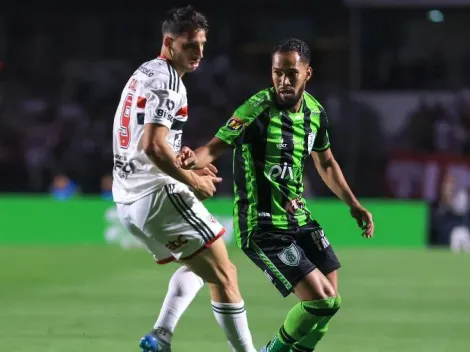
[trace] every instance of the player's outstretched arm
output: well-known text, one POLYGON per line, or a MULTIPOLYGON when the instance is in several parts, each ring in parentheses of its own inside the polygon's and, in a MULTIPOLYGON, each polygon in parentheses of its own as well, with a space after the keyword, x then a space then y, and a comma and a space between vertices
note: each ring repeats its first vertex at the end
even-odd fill
POLYGON ((374 225, 371 213, 364 208, 357 199, 350 188, 343 174, 341 169, 330 148, 328 149, 311 153, 315 166, 322 179, 332 192, 342 200, 349 206, 351 214, 356 220, 360 228, 363 229, 363 236, 368 238, 373 236, 374 230, 374 225))
POLYGON ((175 179, 193 188, 198 192, 206 197, 211 197, 215 192, 215 188, 214 183, 218 183, 221 182, 221 178, 215 177, 209 175, 199 176, 192 172, 179 168, 177 165, 176 155, 167 142, 168 128, 165 126, 157 124, 147 123, 144 129, 144 135, 142 141, 142 146, 144 151, 149 158, 164 172, 175 179))
POLYGON ((210 165, 214 161, 220 157, 230 146, 226 143, 217 137, 214 137, 209 143, 204 146, 198 148, 194 151, 187 147, 183 147, 179 154, 179 158, 180 162, 182 168, 187 169, 202 169, 210 165))

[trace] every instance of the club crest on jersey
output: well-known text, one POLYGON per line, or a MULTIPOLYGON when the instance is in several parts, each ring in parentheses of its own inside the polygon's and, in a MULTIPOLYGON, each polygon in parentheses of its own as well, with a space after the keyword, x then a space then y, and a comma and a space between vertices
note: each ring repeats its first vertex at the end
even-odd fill
POLYGON ((281 253, 278 254, 279 259, 286 265, 294 267, 299 265, 300 261, 300 253, 296 246, 292 243, 291 245, 283 249, 281 253))
POLYGON ((316 133, 312 132, 308 134, 308 149, 309 153, 311 153, 313 149, 315 139, 316 135, 316 133))
POLYGON ((244 123, 239 119, 235 117, 231 117, 226 124, 229 129, 232 130, 236 131, 241 129, 244 125, 244 123))

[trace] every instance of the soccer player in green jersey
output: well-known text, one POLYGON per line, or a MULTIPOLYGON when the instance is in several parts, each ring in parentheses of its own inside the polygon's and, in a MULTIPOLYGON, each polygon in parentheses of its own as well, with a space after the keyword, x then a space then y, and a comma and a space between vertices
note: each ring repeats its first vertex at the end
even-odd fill
POLYGON ((341 298, 338 292, 337 271, 340 267, 340 263, 322 229, 307 208, 302 194, 304 167, 310 154, 322 179, 335 194, 346 203, 366 238, 372 237, 374 232, 372 216, 359 202, 351 191, 331 150, 328 132, 328 120, 324 109, 315 98, 305 91, 305 87, 312 75, 309 47, 301 40, 289 39, 276 46, 272 54, 272 73, 273 87, 260 91, 242 104, 208 144, 193 151, 185 147, 180 155, 179 161, 184 168, 200 169, 210 164, 231 146, 234 150, 234 177, 235 191, 234 226, 237 244, 258 267, 263 270, 284 297, 293 292, 300 301, 288 313, 282 326, 272 340, 260 351, 273 352, 304 352, 313 351, 328 329, 329 321, 341 306, 341 298))

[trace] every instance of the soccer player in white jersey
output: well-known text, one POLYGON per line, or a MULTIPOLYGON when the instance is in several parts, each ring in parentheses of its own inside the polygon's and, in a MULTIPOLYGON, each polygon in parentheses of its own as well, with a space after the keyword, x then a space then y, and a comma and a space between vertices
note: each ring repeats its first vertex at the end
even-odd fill
POLYGON ((213 310, 216 320, 225 333, 233 351, 256 352, 249 329, 243 301, 238 287, 236 269, 229 259, 224 241, 219 239, 225 231, 220 224, 206 209, 199 200, 212 196, 215 191, 215 183, 222 181, 208 170, 202 173, 184 170, 176 166, 176 153, 180 151, 183 126, 187 119, 188 113, 186 90, 181 78, 185 73, 195 71, 202 58, 208 25, 205 16, 188 6, 170 11, 162 25, 163 41, 160 56, 143 64, 135 71, 124 88, 114 121, 113 136, 114 170, 113 196, 122 225, 141 241, 159 264, 177 261, 183 264, 171 278, 168 291, 159 317, 152 331, 141 339, 140 346, 144 352, 171 351, 171 337, 177 322, 203 284, 207 282, 210 289, 213 310))

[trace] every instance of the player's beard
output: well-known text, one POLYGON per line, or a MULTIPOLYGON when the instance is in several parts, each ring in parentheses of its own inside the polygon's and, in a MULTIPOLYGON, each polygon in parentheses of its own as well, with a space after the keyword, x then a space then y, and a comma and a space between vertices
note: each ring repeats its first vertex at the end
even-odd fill
POLYGON ((298 103, 302 96, 303 92, 303 90, 301 90, 296 94, 285 97, 281 97, 281 95, 280 94, 276 94, 276 101, 280 108, 285 109, 287 110, 292 108, 298 103))

